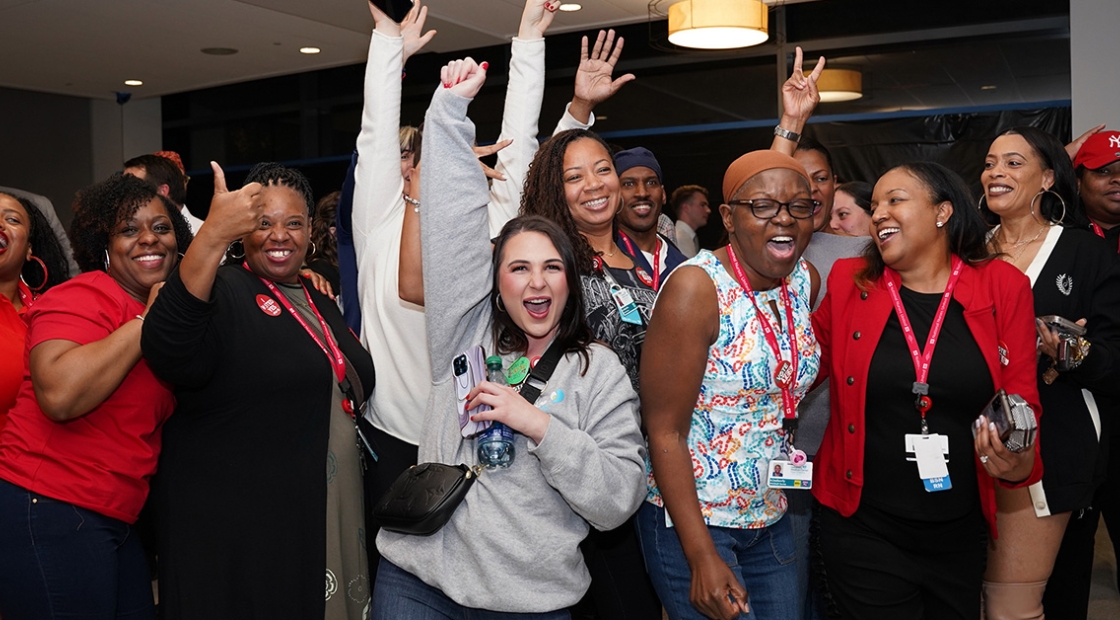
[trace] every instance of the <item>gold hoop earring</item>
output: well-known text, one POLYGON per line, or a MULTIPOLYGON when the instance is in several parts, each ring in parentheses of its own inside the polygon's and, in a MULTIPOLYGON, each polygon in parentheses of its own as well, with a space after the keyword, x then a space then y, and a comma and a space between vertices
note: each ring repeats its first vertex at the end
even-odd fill
POLYGON ((982 213, 986 207, 985 200, 986 196, 982 194, 977 203, 977 209, 982 213))
POLYGON ((1067 207, 1061 195, 1051 189, 1040 190, 1032 199, 1031 204, 1031 212, 1033 217, 1034 211, 1034 203, 1044 194, 1053 194, 1060 202, 1063 208, 1061 217, 1057 220, 1046 218, 1053 224, 1062 224, 1067 214, 1067 207))
POLYGON ((312 256, 316 253, 317 249, 317 247, 313 240, 312 242, 311 240, 311 250, 308 255, 308 256, 312 256))
POLYGON ((243 242, 239 239, 231 242, 227 248, 227 253, 229 257, 235 260, 242 260, 245 256, 245 252, 243 242), (235 244, 240 244, 240 255, 234 254, 234 248, 235 244))

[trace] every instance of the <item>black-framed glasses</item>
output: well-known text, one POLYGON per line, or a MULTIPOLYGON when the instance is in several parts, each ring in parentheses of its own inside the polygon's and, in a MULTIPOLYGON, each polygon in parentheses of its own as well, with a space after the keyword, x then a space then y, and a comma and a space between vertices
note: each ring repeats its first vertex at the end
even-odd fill
POLYGON ((749 208, 754 216, 760 219, 771 219, 777 216, 783 206, 792 218, 799 219, 809 219, 821 209, 821 202, 808 199, 798 199, 785 203, 770 199, 753 199, 751 200, 734 200, 727 202, 731 206, 745 206, 749 208))

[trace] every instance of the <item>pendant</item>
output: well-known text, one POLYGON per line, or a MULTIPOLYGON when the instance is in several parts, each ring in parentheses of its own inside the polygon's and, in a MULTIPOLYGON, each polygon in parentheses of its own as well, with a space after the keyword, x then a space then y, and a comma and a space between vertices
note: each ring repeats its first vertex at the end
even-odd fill
POLYGON ((777 367, 775 373, 775 383, 782 389, 787 389, 791 386, 793 378, 793 369, 792 364, 788 361, 782 360, 777 367))

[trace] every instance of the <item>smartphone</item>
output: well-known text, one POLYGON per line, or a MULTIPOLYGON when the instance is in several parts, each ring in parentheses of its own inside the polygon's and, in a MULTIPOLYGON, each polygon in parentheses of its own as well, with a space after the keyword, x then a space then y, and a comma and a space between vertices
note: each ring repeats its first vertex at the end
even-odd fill
POLYGON ((1052 332, 1057 332, 1059 335, 1076 337, 1085 335, 1086 331, 1084 327, 1057 315, 1047 315, 1047 316, 1038 317, 1049 327, 1052 332))
MULTIPOLYGON (((1013 423, 1009 418, 1010 415, 1008 397, 1005 390, 1000 389, 984 408, 981 413, 988 421, 994 423, 1001 441, 1006 442, 1010 435, 1013 429, 1013 423)), ((974 439, 976 435, 976 429, 972 429, 974 439)))
POLYGON ((487 429, 491 425, 491 421, 482 421, 476 422, 469 420, 472 414, 491 409, 486 405, 482 405, 470 410, 465 409, 469 392, 486 378, 485 356, 481 346, 476 345, 454 358, 452 364, 457 400, 456 410, 462 437, 471 437, 487 429))
POLYGON ((413 6, 413 0, 369 0, 372 4, 387 15, 391 19, 397 23, 401 23, 408 12, 413 6))

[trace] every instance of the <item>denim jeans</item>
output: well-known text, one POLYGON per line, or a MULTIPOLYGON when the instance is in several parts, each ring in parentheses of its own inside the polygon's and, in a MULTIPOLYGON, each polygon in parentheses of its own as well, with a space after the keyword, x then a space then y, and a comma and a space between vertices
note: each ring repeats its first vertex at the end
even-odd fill
POLYGON ((786 495, 788 502, 787 512, 783 520, 789 520, 795 546, 798 569, 798 590, 802 597, 803 610, 801 616, 802 620, 821 620, 824 616, 824 606, 820 599, 820 593, 814 577, 810 551, 811 545, 810 529, 813 517, 815 501, 809 491, 787 491, 786 495))
POLYGON ((465 607, 453 601, 438 589, 427 584, 415 576, 382 557, 378 570, 373 596, 372 620, 569 620, 570 616, 567 610, 539 613, 508 613, 465 607))
MULTIPOLYGON (((709 526, 708 530, 718 553, 733 571, 748 594, 749 614, 741 615, 743 619, 786 620, 800 620, 802 605, 798 592, 798 577, 795 545, 789 519, 783 518, 770 527, 759 529, 740 529, 709 526)), ((691 571, 675 529, 665 526, 665 509, 646 502, 637 512, 637 526, 647 568, 660 598, 671 620, 702 620, 706 618, 690 603, 691 571)))
POLYGON ((71 504, 46 497, 0 480, 0 547, 3 551, 0 561, 0 614, 7 620, 27 618, 42 619, 108 620, 112 619, 153 620, 156 616, 146 555, 131 526, 123 522, 71 504))

